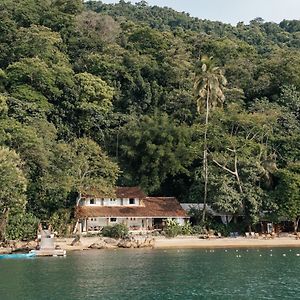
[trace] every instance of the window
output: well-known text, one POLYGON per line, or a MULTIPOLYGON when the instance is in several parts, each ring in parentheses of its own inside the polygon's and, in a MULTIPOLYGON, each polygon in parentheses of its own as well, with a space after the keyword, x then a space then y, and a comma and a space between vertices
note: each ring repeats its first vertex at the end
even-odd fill
POLYGON ((117 220, 117 218, 110 218, 110 222, 116 222, 117 220))
POLYGON ((95 204, 95 199, 90 199, 90 204, 93 205, 95 204))
POLYGON ((129 204, 135 204, 135 199, 134 198, 130 198, 129 200, 129 204))

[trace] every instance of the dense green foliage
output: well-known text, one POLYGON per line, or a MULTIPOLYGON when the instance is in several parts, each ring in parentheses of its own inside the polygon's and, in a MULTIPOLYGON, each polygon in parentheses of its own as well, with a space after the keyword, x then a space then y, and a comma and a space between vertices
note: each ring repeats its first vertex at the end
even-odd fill
POLYGON ((116 224, 112 226, 106 226, 102 228, 101 234, 105 237, 109 237, 118 239, 122 238, 123 239, 127 237, 129 232, 129 231, 128 227, 124 224, 116 224))
POLYGON ((171 219, 167 219, 166 222, 166 224, 164 230, 164 234, 168 237, 170 238, 175 237, 179 235, 186 235, 199 234, 198 228, 196 227, 193 228, 191 224, 189 222, 185 223, 187 224, 181 225, 176 221, 171 219))
POLYGON ((236 26, 194 18, 167 8, 151 7, 143 0, 135 5, 122 1, 116 5, 93 1, 83 4, 81 0, 2 0, 0 4, 0 147, 0 188, 1 229, 14 213, 23 216, 28 213, 41 220, 52 220, 59 232, 64 230, 58 221, 61 212, 68 210, 71 218, 77 191, 98 190, 108 192, 117 183, 123 185, 140 185, 147 193, 176 196, 182 201, 202 202, 204 192, 203 155, 207 147, 207 202, 218 209, 236 213, 243 208, 247 224, 255 224, 262 210, 296 221, 299 216, 299 186, 297 168, 300 154, 300 21, 283 20, 279 25, 256 18, 248 25, 240 23, 236 26), (205 117, 193 92, 194 81, 202 67, 199 56, 213 56, 214 64, 222 71, 228 82, 224 90, 223 107, 209 111, 209 122, 205 122, 205 117))

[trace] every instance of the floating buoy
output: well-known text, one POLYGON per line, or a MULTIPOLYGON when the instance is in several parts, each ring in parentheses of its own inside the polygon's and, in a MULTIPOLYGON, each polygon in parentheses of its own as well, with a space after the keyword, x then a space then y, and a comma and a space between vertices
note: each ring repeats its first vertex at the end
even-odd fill
POLYGON ((286 255, 287 254, 283 254, 284 258, 286 255))
POLYGON ((296 254, 296 256, 300 256, 300 254, 296 254))
POLYGON ((259 256, 261 257, 263 255, 260 254, 259 256))

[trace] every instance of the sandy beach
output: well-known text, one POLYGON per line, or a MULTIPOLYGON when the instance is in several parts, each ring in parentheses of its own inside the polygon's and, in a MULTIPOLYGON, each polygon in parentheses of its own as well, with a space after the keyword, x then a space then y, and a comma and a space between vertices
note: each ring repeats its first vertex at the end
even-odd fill
POLYGON ((252 248, 267 247, 300 247, 300 240, 298 240, 294 237, 280 237, 272 239, 268 239, 258 238, 259 239, 241 237, 235 238, 202 239, 195 237, 178 237, 170 239, 161 237, 155 239, 155 248, 158 249, 181 248, 247 248, 254 247, 252 248))
MULTIPOLYGON (((181 237, 170 238, 162 237, 155 237, 154 249, 168 249, 175 248, 173 249, 188 248, 203 248, 201 249, 210 248, 245 248, 274 247, 300 247, 300 240, 296 240, 296 238, 292 236, 290 237, 279 237, 272 239, 267 239, 259 238, 255 239, 242 237, 234 238, 224 238, 202 239, 197 238, 199 237, 188 236, 190 237, 183 236, 181 237)), ((56 244, 62 248, 68 251, 77 250, 87 250, 90 245, 99 241, 99 237, 82 237, 79 245, 71 246, 72 239, 68 238, 57 239, 56 244)))

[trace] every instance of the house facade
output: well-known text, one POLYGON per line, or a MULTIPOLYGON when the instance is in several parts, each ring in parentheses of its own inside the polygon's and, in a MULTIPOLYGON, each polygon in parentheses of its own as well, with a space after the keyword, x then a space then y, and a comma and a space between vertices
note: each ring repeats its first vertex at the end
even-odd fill
POLYGON ((137 187, 117 187, 115 191, 115 197, 106 197, 103 195, 94 195, 82 194, 78 200, 78 205, 76 209, 76 214, 78 221, 78 231, 85 233, 99 231, 105 226, 121 223, 125 224, 131 230, 137 230, 141 231, 159 229, 163 227, 167 219, 172 219, 183 225, 189 218, 187 214, 181 206, 177 199, 173 197, 148 197, 137 187))

